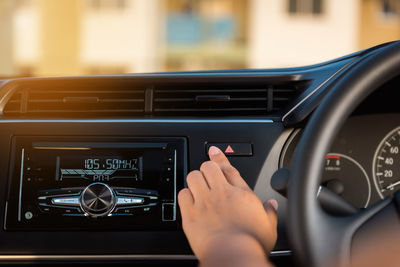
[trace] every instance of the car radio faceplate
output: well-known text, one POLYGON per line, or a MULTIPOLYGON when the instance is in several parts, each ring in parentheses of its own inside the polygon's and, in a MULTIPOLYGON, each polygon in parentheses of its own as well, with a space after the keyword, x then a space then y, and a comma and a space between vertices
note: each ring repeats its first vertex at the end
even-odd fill
POLYGON ((9 190, 5 222, 5 230, 21 229, 28 230, 98 230, 102 229, 117 230, 166 230, 179 228, 178 220, 177 193, 184 185, 184 177, 186 173, 186 139, 181 137, 152 138, 118 137, 63 137, 13 136, 12 158, 10 165, 9 190))

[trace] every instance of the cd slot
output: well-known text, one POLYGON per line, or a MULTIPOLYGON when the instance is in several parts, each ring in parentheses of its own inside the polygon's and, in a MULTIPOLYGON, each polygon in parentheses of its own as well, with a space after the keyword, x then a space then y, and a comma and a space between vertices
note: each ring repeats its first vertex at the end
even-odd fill
POLYGON ((140 142, 118 143, 119 142, 113 143, 92 142, 87 143, 67 142, 33 142, 32 145, 34 149, 49 150, 88 150, 100 148, 111 148, 115 149, 119 148, 148 149, 165 149, 168 144, 166 143, 144 143, 140 142))

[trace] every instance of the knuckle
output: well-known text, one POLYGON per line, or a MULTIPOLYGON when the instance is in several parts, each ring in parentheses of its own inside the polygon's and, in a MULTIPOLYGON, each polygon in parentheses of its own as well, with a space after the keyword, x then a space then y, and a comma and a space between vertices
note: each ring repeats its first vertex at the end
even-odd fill
POLYGON ((215 168, 217 165, 215 162, 211 161, 205 161, 207 162, 203 162, 201 165, 200 169, 201 171, 205 171, 215 169, 215 168))
POLYGON ((241 190, 240 192, 242 200, 248 202, 254 202, 256 198, 257 200, 258 198, 253 192, 245 190, 241 190))
POLYGON ((232 195, 233 193, 234 195, 235 189, 231 184, 227 183, 223 186, 223 187, 221 191, 224 194, 228 196, 232 195))
POLYGON ((177 198, 178 196, 178 203, 181 199, 182 201, 182 198, 184 198, 183 194, 185 193, 181 192, 184 190, 180 190, 182 191, 179 191, 177 198))
POLYGON ((191 180, 195 179, 202 174, 201 173, 201 172, 197 170, 193 170, 195 171, 191 171, 187 176, 187 180, 191 180))
POLYGON ((232 199, 234 192, 230 187, 231 186, 224 186, 220 188, 219 187, 218 193, 212 196, 211 196, 209 200, 213 202, 214 205, 219 205, 222 203, 226 203, 225 201, 232 199))
POLYGON ((178 194, 178 201, 180 201, 184 200, 187 196, 188 191, 187 190, 189 189, 185 188, 181 190, 180 190, 178 194))
POLYGON ((194 180, 199 175, 199 171, 195 170, 197 171, 191 171, 187 176, 186 180, 187 184, 192 184, 194 180))
POLYGON ((232 191, 228 188, 223 188, 225 189, 221 190, 220 194, 220 198, 224 200, 230 199, 232 196, 232 191))
POLYGON ((201 207, 204 209, 212 209, 214 208, 214 204, 213 204, 212 200, 207 198, 208 199, 204 199, 201 204, 201 207))

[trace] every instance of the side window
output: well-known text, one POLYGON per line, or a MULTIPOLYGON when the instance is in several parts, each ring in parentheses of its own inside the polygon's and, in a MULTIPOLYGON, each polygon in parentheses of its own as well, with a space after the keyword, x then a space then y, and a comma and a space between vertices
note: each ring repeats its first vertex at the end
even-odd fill
POLYGON ((102 10, 123 10, 127 5, 127 0, 89 0, 88 3, 89 8, 90 8, 93 10, 99 11, 102 10))
POLYGON ((323 13, 323 0, 288 0, 288 12, 291 14, 314 14, 318 15, 323 13))
POLYGON ((381 3, 381 12, 382 12, 384 16, 394 16, 398 15, 400 7, 400 2, 399 4, 398 0, 383 0, 381 3))

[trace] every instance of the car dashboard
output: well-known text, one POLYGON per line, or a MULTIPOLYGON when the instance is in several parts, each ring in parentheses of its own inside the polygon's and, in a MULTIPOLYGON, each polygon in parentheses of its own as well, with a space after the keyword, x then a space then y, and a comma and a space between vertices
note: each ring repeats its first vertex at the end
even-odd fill
MULTIPOLYGON (((290 168, 293 154, 308 119, 343 73, 356 66, 365 55, 385 50, 389 43, 331 61, 307 67, 280 69, 208 71, 68 77, 28 78, 2 80, 0 90, 0 191, 0 220, 3 226, 0 232, 0 263, 131 262, 197 263, 183 232, 176 193, 186 186, 185 177, 188 172, 199 168, 202 162, 208 160, 207 148, 212 145, 220 147, 262 201, 275 197, 279 203, 278 241, 270 258, 279 266, 290 265, 291 252, 285 227, 286 198, 271 188, 270 181, 277 168, 290 168)), ((395 78, 378 90, 361 104, 345 124, 327 156, 321 183, 360 209, 366 208, 399 188, 397 161, 399 161, 400 118, 395 100, 399 79, 395 78)))

